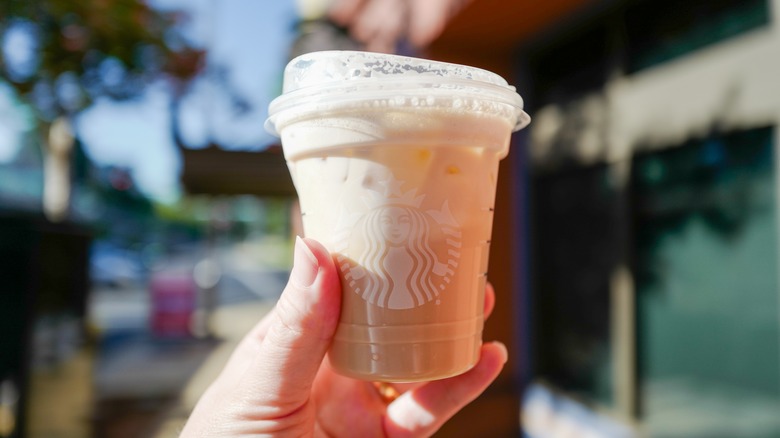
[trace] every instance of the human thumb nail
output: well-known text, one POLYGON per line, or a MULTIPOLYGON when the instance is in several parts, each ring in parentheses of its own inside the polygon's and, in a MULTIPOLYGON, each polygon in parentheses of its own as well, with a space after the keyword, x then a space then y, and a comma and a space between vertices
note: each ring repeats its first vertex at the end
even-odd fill
POLYGON ((319 271, 319 262, 317 258, 304 240, 297 236, 296 238, 293 261, 293 266, 291 274, 291 281, 297 286, 303 288, 308 288, 313 284, 319 271))

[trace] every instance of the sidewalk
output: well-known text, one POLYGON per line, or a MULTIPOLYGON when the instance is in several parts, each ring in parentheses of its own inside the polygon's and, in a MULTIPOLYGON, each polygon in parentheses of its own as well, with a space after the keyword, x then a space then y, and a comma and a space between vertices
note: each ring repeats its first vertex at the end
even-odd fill
POLYGON ((268 296, 259 296, 232 281, 224 282, 218 293, 217 307, 210 319, 211 336, 203 339, 193 338, 166 339, 153 337, 149 330, 150 300, 147 290, 101 290, 94 293, 91 311, 92 321, 101 334, 101 339, 94 362, 92 387, 94 395, 92 424, 94 436, 104 438, 175 437, 202 393, 219 372, 243 335, 272 308, 288 274, 284 272, 268 272, 250 279, 262 283, 267 290, 272 291, 268 296))

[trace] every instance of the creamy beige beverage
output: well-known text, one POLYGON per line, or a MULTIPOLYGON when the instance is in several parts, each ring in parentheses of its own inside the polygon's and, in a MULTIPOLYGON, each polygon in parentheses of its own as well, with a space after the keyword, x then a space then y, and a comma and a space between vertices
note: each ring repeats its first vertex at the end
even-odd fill
POLYGON ((478 358, 483 322, 483 305, 499 159, 507 155, 510 133, 528 123, 520 97, 498 76, 480 69, 402 57, 356 52, 322 52, 301 56, 287 65, 284 95, 271 104, 270 130, 280 133, 285 154, 300 199, 305 234, 326 244, 339 268, 343 291, 341 321, 328 357, 339 373, 363 379, 389 381, 416 381, 443 378, 461 373, 472 367, 478 358))

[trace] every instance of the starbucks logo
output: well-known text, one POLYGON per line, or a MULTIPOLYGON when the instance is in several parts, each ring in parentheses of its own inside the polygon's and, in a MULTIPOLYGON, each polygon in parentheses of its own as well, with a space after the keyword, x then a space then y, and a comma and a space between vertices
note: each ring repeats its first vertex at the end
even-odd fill
POLYGON ((381 189, 369 190, 370 196, 364 199, 365 210, 356 212, 342 211, 334 246, 344 286, 370 303, 383 308, 396 309, 409 309, 432 303, 439 304, 451 282, 460 257, 461 243, 461 231, 451 212, 447 200, 436 209, 423 209, 425 195, 417 195, 417 189, 403 190, 404 182, 393 179, 379 183, 381 189))

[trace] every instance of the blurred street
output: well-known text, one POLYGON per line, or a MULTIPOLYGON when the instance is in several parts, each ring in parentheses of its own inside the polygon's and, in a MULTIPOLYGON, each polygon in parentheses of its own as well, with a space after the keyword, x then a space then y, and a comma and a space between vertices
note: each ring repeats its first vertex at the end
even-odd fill
MULTIPOLYGON (((156 336, 150 329, 150 316, 154 311, 149 289, 141 284, 96 288, 91 295, 88 318, 96 340, 95 347, 80 351, 55 369, 42 368, 35 371, 31 396, 35 403, 33 415, 47 421, 32 421, 31 436, 83 437, 91 434, 108 437, 172 436, 183 424, 200 395, 220 371, 239 339, 271 309, 287 281, 289 270, 271 266, 256 266, 251 270, 243 263, 228 265, 247 244, 228 246, 217 252, 215 258, 226 262, 214 292, 216 296, 215 306, 208 320, 208 333, 203 332, 200 336, 156 336)), ((166 261, 166 269, 176 272, 189 272, 203 259, 194 253, 166 261)), ((268 238, 263 246, 266 258, 282 260, 288 253, 283 241, 268 238)))

